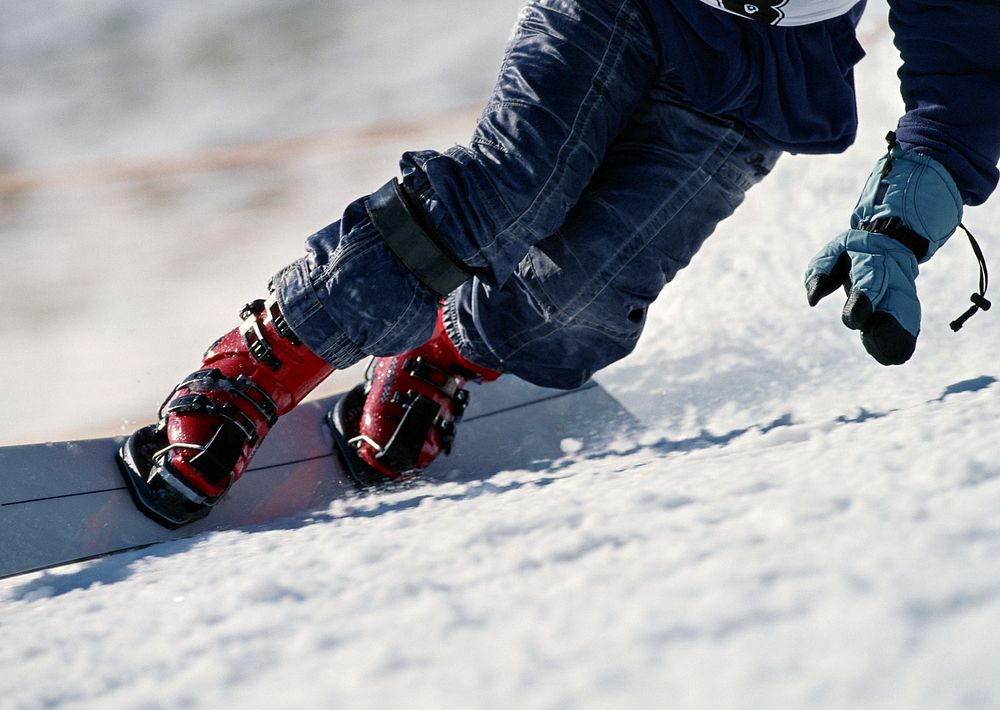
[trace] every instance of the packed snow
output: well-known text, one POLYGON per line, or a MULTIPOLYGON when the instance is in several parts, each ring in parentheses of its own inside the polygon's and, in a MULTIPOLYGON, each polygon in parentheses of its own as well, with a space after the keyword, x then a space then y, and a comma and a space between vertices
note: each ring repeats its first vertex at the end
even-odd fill
MULTIPOLYGON (((857 145, 841 157, 786 157, 655 304, 637 353, 597 376, 602 385, 647 424, 598 452, 584 445, 588 432, 559 442, 564 456, 544 471, 530 466, 486 476, 443 471, 414 488, 334 501, 328 508, 256 528, 224 531, 0 581, 0 703, 3 707, 696 708, 1000 708, 1000 369, 1000 329, 995 312, 976 315, 958 335, 948 329, 975 289, 978 267, 961 235, 920 272, 924 324, 916 356, 902 368, 879 367, 840 323, 837 297, 809 309, 800 278, 810 256, 842 227, 900 109, 884 2, 871 2, 860 33, 868 54, 858 71, 862 129, 857 145)), ((387 2, 156 2, 130 9, 107 0, 89 4, 10 4, 0 30, 0 128, 6 172, 0 173, 4 388, 0 442, 8 443, 127 432, 151 418, 159 400, 281 265, 298 255, 302 237, 335 218, 338 206, 384 182, 401 150, 461 142, 490 86, 518 2, 440 0, 410 6, 387 2), (92 95, 106 122, 82 109, 92 95)), ((1000 252, 1000 201, 965 213, 992 263, 1000 252)), ((326 386, 325 394, 360 376, 355 370, 326 386)))

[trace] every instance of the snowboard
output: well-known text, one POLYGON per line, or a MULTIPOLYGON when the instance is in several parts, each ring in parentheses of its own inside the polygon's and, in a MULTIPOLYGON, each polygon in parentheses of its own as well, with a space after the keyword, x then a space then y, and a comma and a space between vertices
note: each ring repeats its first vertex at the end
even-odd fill
MULTIPOLYGON (((249 527, 325 509, 335 499, 357 494, 359 487, 346 475, 325 419, 340 395, 305 402, 281 419, 269 434, 246 472, 206 518, 173 531, 161 526, 137 510, 114 457, 125 436, 0 448, 0 578, 217 530, 249 527)), ((452 475, 479 479, 507 469, 544 468, 564 455, 564 439, 580 441, 583 448, 569 447, 577 456, 602 449, 623 430, 637 425, 635 419, 594 381, 572 391, 543 389, 509 376, 488 385, 471 387, 471 403, 461 423, 451 456, 441 456, 421 477, 430 480, 452 475)))

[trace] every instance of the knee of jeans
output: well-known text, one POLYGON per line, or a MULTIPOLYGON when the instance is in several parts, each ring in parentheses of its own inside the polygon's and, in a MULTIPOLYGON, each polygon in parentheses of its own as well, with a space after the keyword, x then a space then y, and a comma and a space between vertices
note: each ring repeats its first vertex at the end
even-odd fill
POLYGON ((638 337, 613 337, 588 327, 573 326, 556 329, 546 336, 504 358, 504 370, 536 385, 558 389, 574 389, 586 383, 594 374, 631 353, 637 344, 638 337))
POLYGON ((648 304, 639 299, 613 298, 593 299, 589 307, 570 312, 552 305, 545 299, 536 300, 535 323, 520 321, 518 334, 504 340, 496 353, 502 358, 504 370, 538 385, 562 389, 572 389, 585 383, 598 371, 629 355, 637 345, 645 323, 648 304))
POLYGON ((279 274, 275 283, 286 318, 294 332, 318 355, 343 367, 365 355, 385 356, 398 354, 415 347, 431 336, 438 307, 438 295, 419 282, 388 247, 368 222, 356 226, 340 239, 337 223, 310 238, 309 253, 279 274))
POLYGON ((639 292, 652 288, 648 279, 633 280, 634 287, 630 288, 614 279, 604 281, 597 273, 590 279, 569 278, 561 268, 539 250, 532 250, 519 266, 518 271, 524 289, 544 317, 562 328, 583 327, 624 342, 637 340, 645 324, 648 308, 656 294, 645 295, 639 292))

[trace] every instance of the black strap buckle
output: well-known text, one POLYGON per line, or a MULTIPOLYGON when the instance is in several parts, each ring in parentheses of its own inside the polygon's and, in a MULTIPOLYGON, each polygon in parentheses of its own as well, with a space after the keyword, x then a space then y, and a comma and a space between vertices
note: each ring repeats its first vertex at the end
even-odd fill
POLYGON ((275 293, 271 292, 267 299, 258 299, 245 305, 240 313, 240 317, 243 321, 240 331, 244 338, 251 355, 257 360, 273 370, 277 370, 282 364, 263 334, 262 318, 265 314, 269 316, 275 332, 281 337, 289 341, 293 347, 301 346, 301 340, 294 334, 281 310, 275 293))
POLYGON ((266 421, 269 427, 274 425, 278 418, 278 406, 266 391, 243 374, 234 379, 225 376, 216 368, 197 370, 175 387, 173 393, 167 398, 169 402, 179 390, 186 389, 192 392, 206 392, 222 391, 234 393, 255 408, 266 421))
POLYGON ((248 415, 230 403, 220 404, 213 402, 204 394, 196 393, 175 397, 161 410, 161 417, 171 414, 199 414, 217 417, 220 425, 209 441, 189 462, 209 481, 215 485, 232 476, 232 472, 244 450, 244 446, 254 447, 260 440, 254 423, 248 415))
POLYGON ((434 387, 451 399, 455 399, 458 392, 462 391, 460 384, 461 380, 458 376, 426 360, 422 357, 404 359, 403 368, 416 378, 434 387))
POLYGON ((254 445, 259 438, 256 430, 256 426, 251 417, 230 403, 221 404, 214 402, 205 394, 194 393, 178 396, 168 402, 161 413, 161 417, 171 414, 195 414, 212 416, 228 422, 239 429, 247 443, 254 445))
POLYGON ((410 399, 404 414, 392 436, 382 449, 375 455, 377 459, 391 469, 401 473, 414 469, 430 429, 437 424, 440 405, 424 395, 417 394, 410 399))
POLYGON ((240 332, 244 339, 249 351, 254 358, 272 370, 280 369, 282 362, 275 354, 264 336, 261 321, 258 313, 253 313, 243 321, 240 327, 240 332))
POLYGON ((270 316, 272 324, 278 335, 289 341, 293 346, 297 346, 301 345, 301 341, 292 331, 284 315, 281 311, 277 299, 276 294, 272 292, 268 298, 263 304, 263 308, 270 316))

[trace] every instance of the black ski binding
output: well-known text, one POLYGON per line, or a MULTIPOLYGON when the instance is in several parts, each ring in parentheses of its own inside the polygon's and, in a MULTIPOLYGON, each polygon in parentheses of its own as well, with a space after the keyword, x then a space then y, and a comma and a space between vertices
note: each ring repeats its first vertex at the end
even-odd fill
POLYGON ((365 384, 359 384, 338 399, 336 403, 326 416, 326 420, 334 441, 336 451, 344 467, 345 472, 358 488, 365 490, 375 488, 385 489, 398 487, 413 482, 410 478, 394 480, 368 465, 358 456, 354 447, 350 442, 358 436, 361 417, 367 393, 365 384))
POLYGON ((208 514, 218 499, 209 499, 202 503, 196 503, 163 480, 162 476, 154 473, 150 481, 154 454, 165 446, 164 440, 156 425, 150 425, 135 432, 123 444, 117 454, 117 462, 134 502, 142 513, 164 527, 175 529, 201 519, 208 514))

